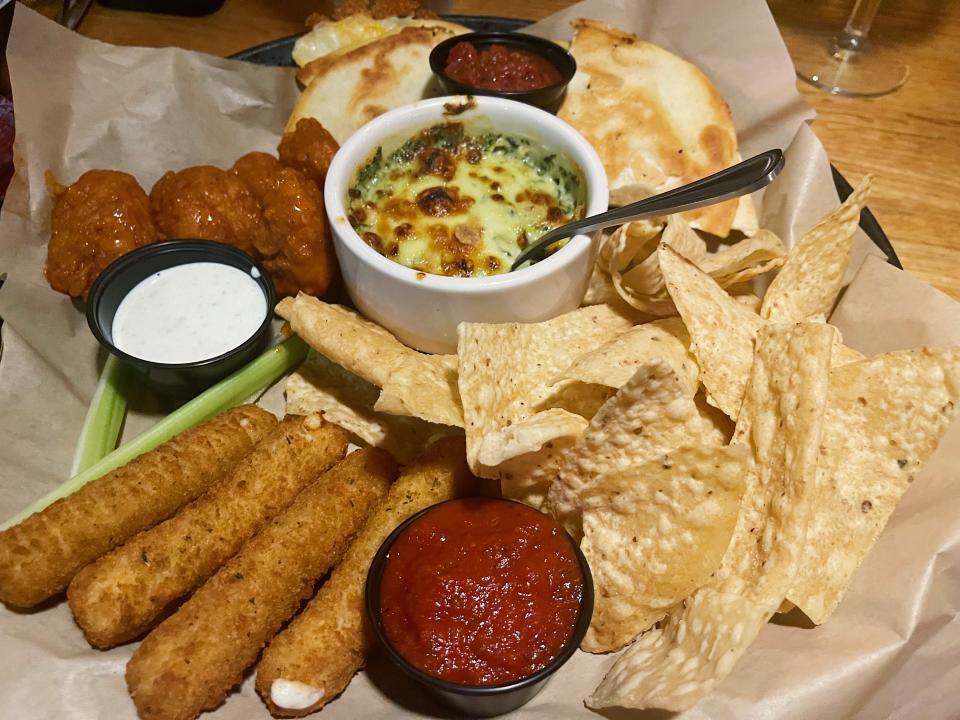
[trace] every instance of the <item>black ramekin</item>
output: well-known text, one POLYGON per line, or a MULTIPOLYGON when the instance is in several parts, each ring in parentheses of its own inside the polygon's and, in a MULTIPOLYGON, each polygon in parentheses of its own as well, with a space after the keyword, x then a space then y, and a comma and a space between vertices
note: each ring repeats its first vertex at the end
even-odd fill
POLYGON ((429 57, 431 69, 447 94, 455 95, 466 94, 494 96, 526 103, 555 113, 562 100, 568 84, 575 75, 577 67, 576 61, 568 51, 556 43, 536 36, 510 32, 475 32, 449 38, 435 46, 429 57), (495 44, 505 45, 513 49, 522 49, 544 58, 558 70, 561 76, 561 82, 534 90, 514 91, 491 90, 464 84, 448 76, 445 71, 448 55, 452 47, 460 42, 469 42, 478 48, 495 44))
MULTIPOLYGON (((431 675, 416 667, 404 658, 394 647, 387 636, 383 625, 380 604, 381 581, 391 547, 397 538, 411 525, 427 513, 452 500, 447 500, 424 509, 413 515, 393 530, 380 546, 369 568, 365 588, 365 605, 367 617, 373 632, 391 660, 400 670, 423 686, 441 701, 458 713, 472 717, 490 717, 510 712, 525 704, 541 691, 551 677, 576 651, 589 627, 593 611, 594 590, 590 568, 578 545, 568 534, 564 533, 576 557, 583 580, 581 603, 572 634, 561 650, 544 668, 529 676, 503 684, 484 686, 467 685, 450 682, 431 675)), ((516 502, 508 499, 498 499, 503 502, 516 502)))
POLYGON ((204 240, 183 239, 155 243, 143 246, 120 257, 101 272, 88 294, 86 316, 91 331, 105 349, 140 372, 148 384, 161 393, 177 398, 192 397, 246 364, 266 349, 271 339, 271 322, 276 301, 275 290, 267 272, 249 255, 226 244, 204 240), (122 300, 136 285, 151 275, 164 269, 193 262, 211 262, 232 266, 249 273, 255 268, 254 278, 265 295, 267 310, 264 320, 251 337, 235 348, 218 356, 190 363, 161 363, 137 358, 122 351, 113 344, 112 326, 115 313, 122 300))

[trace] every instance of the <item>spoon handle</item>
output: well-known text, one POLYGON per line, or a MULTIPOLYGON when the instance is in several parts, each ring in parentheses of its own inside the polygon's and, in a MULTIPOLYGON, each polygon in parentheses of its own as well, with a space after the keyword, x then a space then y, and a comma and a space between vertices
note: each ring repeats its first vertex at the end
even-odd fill
POLYGON ((773 149, 757 155, 702 179, 628 205, 561 226, 544 234, 533 244, 529 246, 514 260, 511 269, 516 270, 523 262, 541 260, 548 245, 561 239, 648 217, 672 214, 700 208, 754 192, 772 182, 784 167, 784 157, 781 149, 773 149))

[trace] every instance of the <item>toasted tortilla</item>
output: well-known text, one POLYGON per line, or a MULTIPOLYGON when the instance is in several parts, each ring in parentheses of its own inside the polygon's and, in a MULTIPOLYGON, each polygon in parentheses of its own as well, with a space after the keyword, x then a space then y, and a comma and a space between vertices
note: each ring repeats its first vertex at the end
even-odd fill
POLYGON ((428 26, 408 26, 344 53, 324 56, 309 63, 298 73, 298 78, 308 83, 288 121, 287 130, 292 129, 301 118, 312 117, 318 120, 341 144, 362 125, 389 110, 443 93, 429 66, 429 53, 438 43, 469 30, 459 25, 434 21, 428 26))
MULTIPOLYGON (((574 21, 575 36, 570 49, 578 64, 578 72, 571 83, 558 116, 578 129, 598 152, 605 166, 611 190, 640 185, 656 193, 699 179, 734 164, 738 160, 737 141, 729 106, 705 74, 696 66, 651 43, 597 21, 582 19, 574 21)), ((684 214, 693 227, 726 238, 739 211, 737 199, 684 214)), ((752 226, 751 208, 744 208, 740 219, 752 226)))
POLYGON ((312 29, 297 39, 292 53, 293 59, 302 70, 298 72, 298 79, 305 87, 314 78, 318 69, 323 67, 325 63, 318 63, 312 67, 306 67, 315 61, 344 54, 382 38, 399 33, 404 27, 442 26, 463 33, 467 29, 460 25, 433 18, 396 17, 374 18, 365 14, 358 13, 338 20, 324 18, 315 23, 312 29))

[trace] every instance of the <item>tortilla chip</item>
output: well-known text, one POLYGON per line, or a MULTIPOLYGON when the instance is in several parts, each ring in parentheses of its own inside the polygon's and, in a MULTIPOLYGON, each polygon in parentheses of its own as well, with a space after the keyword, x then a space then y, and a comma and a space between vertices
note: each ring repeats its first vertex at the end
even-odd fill
POLYGON ((902 495, 933 452, 960 405, 960 347, 941 350, 924 349, 889 353, 831 370, 830 387, 818 474, 817 514, 813 517, 804 556, 788 597, 816 624, 822 623, 834 612, 856 571, 872 547, 902 495))
POLYGON ((836 301, 850 257, 860 214, 869 196, 872 178, 868 174, 842 205, 822 219, 802 237, 792 250, 788 259, 767 290, 760 313, 763 318, 781 322, 800 321, 818 314, 829 316, 836 301))
POLYGON ((564 455, 577 441, 580 435, 572 435, 547 442, 540 450, 509 460, 501 469, 500 489, 502 496, 525 503, 538 510, 545 501, 546 495, 564 455))
MULTIPOLYGON (((759 230, 758 219, 754 202, 751 195, 744 195, 739 198, 735 215, 730 229, 741 233, 747 237, 753 237, 759 230)), ((610 208, 621 207, 647 198, 657 193, 642 185, 626 185, 611 189, 609 204, 610 208)), ((742 157, 737 153, 736 162, 742 161, 742 157)))
MULTIPOLYGON (((439 392, 447 398, 447 392, 458 397, 457 380, 457 358, 453 355, 426 355, 419 353, 414 353, 404 358, 393 368, 381 387, 382 391, 374 409, 385 413, 418 417, 424 411, 424 399, 439 392)), ((436 413, 449 413, 448 423, 462 427, 462 408, 445 404, 433 409, 436 413)))
MULTIPOLYGON (((545 322, 526 324, 518 323, 496 324, 461 323, 458 329, 459 390, 463 400, 468 460, 473 472, 482 477, 499 479, 510 469, 497 467, 510 459, 509 449, 527 448, 536 453, 529 444, 514 444, 512 438, 518 434, 509 428, 527 420, 538 411, 556 408, 573 413, 573 409, 549 402, 556 391, 549 383, 578 356, 596 348, 632 327, 632 321, 604 304, 579 309, 545 322)), ((557 438, 567 436, 576 426, 572 418, 566 417, 563 422, 554 425, 557 438)), ((537 440, 545 444, 552 438, 539 426, 537 440)))
POLYGON ((735 286, 728 289, 728 293, 738 302, 750 308, 754 313, 759 314, 759 310, 761 306, 762 300, 757 296, 751 292, 737 292, 737 289, 743 286, 735 286))
POLYGON ((648 218, 629 222, 616 229, 602 247, 598 257, 598 264, 608 271, 618 270, 623 271, 647 257, 655 251, 658 237, 666 225, 666 218, 648 218))
POLYGON ((618 388, 625 384, 634 374, 638 368, 656 358, 662 358, 675 370, 691 396, 695 394, 699 384, 699 372, 693 357, 688 353, 689 337, 681 318, 673 317, 637 326, 597 348, 578 357, 561 373, 554 379, 555 383, 566 381, 597 384, 618 388))
POLYGON ((580 415, 558 408, 551 408, 534 414, 497 432, 489 434, 484 438, 478 453, 478 461, 483 465, 494 467, 503 463, 510 459, 538 451, 548 442, 556 438, 579 436, 587 427, 588 421, 580 415))
POLYGON ((772 324, 760 330, 755 361, 733 443, 747 447, 752 456, 752 467, 734 533, 714 577, 669 615, 664 625, 647 633, 621 656, 587 702, 589 707, 621 706, 635 708, 655 707, 679 711, 693 706, 726 677, 783 600, 801 558, 815 492, 816 465, 827 395, 829 360, 836 330, 827 325, 808 323, 796 325, 772 324))
POLYGON ((786 258, 786 250, 782 240, 769 230, 761 229, 754 236, 744 238, 730 245, 723 245, 715 252, 707 253, 701 258, 693 258, 697 265, 714 278, 722 287, 727 288, 771 271, 784 265, 786 258))
POLYGON ((583 495, 583 539, 581 546, 591 568, 596 593, 592 622, 581 647, 588 652, 604 652, 619 649, 664 616, 668 610, 705 583, 718 567, 735 526, 750 460, 745 447, 705 447, 700 445, 679 448, 642 465, 637 465, 603 475, 583 495))
MULTIPOLYGON (((657 255, 657 242, 647 241, 641 246, 643 251, 630 253, 629 235, 626 234, 614 242, 613 259, 617 262, 611 262, 610 272, 614 286, 621 298, 633 307, 657 315, 667 315, 675 312, 674 304, 665 289, 657 255)), ((704 256, 707 248, 705 241, 678 215, 669 216, 660 241, 669 244, 683 256, 692 259, 704 256)))
POLYGON ((320 354, 366 381, 384 389, 386 396, 378 409, 391 412, 402 409, 403 413, 433 423, 463 427, 463 416, 456 379, 454 356, 427 355, 408 348, 382 327, 341 306, 325 303, 311 296, 300 293, 294 298, 286 298, 277 305, 276 312, 289 322, 293 330, 320 354))
MULTIPOLYGON (((777 268, 784 264, 786 251, 782 241, 769 230, 760 230, 752 237, 747 237, 728 245, 722 245, 712 252, 707 244, 679 214, 669 218, 660 243, 668 245, 716 280, 721 287, 730 287, 777 268)), ((671 314, 676 311, 674 303, 666 288, 655 245, 644 246, 649 255, 638 260, 640 256, 635 253, 633 263, 627 267, 611 266, 611 279, 614 287, 626 303, 643 311, 660 315, 671 314)), ((614 256, 620 245, 615 242, 614 256)))
POLYGON ((661 243, 658 254, 660 265, 665 278, 667 288, 686 326, 691 338, 690 348, 700 369, 700 377, 709 395, 709 401, 733 419, 737 417, 752 363, 754 340, 763 322, 749 307, 733 299, 708 275, 667 245, 661 243))
POLYGON ((582 496, 600 476, 619 469, 649 461, 698 437, 703 427, 702 420, 691 395, 670 364, 658 357, 637 369, 633 376, 617 393, 601 407, 579 439, 563 454, 542 509, 557 518, 576 539, 582 536, 581 518, 582 496))
POLYGON ((719 446, 728 444, 732 438, 735 428, 734 422, 724 413, 707 402, 705 393, 699 391, 694 399, 695 404, 702 421, 700 443, 719 446))
POLYGON ((311 350, 304 364, 286 379, 286 410, 287 414, 304 415, 319 412, 327 420, 344 428, 363 443, 388 450, 400 463, 407 464, 438 437, 462 432, 457 428, 429 423, 419 419, 376 412, 374 408, 379 392, 376 387, 311 350))
POLYGON ((851 363, 862 361, 865 357, 861 352, 837 342, 834 346, 831 363, 834 368, 851 363))
POLYGON ((593 269, 586 293, 582 305, 612 304, 618 302, 623 302, 617 293, 609 273, 605 270, 597 263, 593 269))
POLYGON ((610 306, 623 316, 632 318, 635 323, 645 323, 657 319, 657 316, 642 312, 633 307, 623 300, 616 290, 610 273, 602 268, 598 262, 592 271, 587 290, 581 305, 584 306, 605 304, 610 306))
MULTIPOLYGON (((720 409, 732 419, 736 420, 753 359, 753 347, 757 332, 769 323, 751 310, 749 298, 742 302, 726 293, 711 277, 668 246, 661 244, 658 253, 668 289, 691 336, 690 349, 700 369, 700 379, 707 391, 709 402, 720 409)), ((835 366, 861 358, 861 354, 842 345, 838 334, 834 343, 835 366)))

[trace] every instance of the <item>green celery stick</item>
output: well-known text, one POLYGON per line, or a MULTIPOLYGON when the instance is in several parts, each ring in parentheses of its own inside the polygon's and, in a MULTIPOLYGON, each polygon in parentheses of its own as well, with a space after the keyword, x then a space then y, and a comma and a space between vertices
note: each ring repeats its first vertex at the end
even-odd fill
POLYGON ((116 448, 125 415, 127 403, 125 391, 130 372, 128 367, 113 355, 108 355, 95 392, 91 401, 77 445, 70 473, 72 477, 89 468, 116 448))
POLYGON ((170 414, 147 431, 121 446, 35 502, 0 526, 0 531, 18 523, 30 515, 43 509, 59 499, 73 493, 86 484, 125 464, 136 457, 155 448, 175 435, 193 427, 222 412, 260 394, 284 374, 298 365, 305 359, 308 349, 305 343, 297 336, 292 336, 265 352, 245 366, 170 414))

